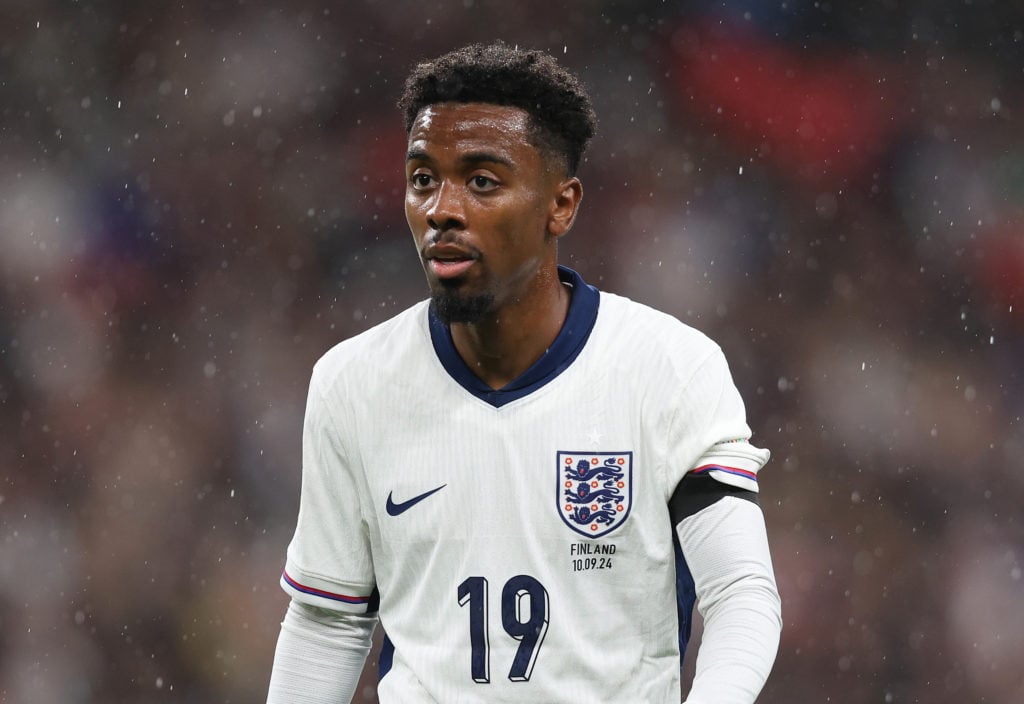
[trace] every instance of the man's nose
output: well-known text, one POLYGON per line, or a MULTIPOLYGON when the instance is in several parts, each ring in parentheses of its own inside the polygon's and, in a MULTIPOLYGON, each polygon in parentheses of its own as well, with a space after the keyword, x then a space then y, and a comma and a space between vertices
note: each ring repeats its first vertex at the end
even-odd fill
POLYGON ((440 232, 452 229, 461 229, 465 227, 465 215, 462 198, 457 186, 447 181, 442 183, 433 194, 426 213, 428 226, 433 230, 440 232))

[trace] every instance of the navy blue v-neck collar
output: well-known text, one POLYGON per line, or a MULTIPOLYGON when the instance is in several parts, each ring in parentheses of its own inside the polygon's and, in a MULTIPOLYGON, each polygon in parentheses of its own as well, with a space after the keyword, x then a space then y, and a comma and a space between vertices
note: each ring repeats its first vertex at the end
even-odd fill
POLYGON ((471 371, 457 352, 449 328, 435 314, 432 305, 429 312, 429 325, 432 344, 441 364, 453 379, 476 397, 495 407, 499 407, 530 394, 554 379, 570 366, 583 349, 596 321, 600 297, 597 289, 585 283, 578 273, 568 267, 558 266, 559 279, 572 287, 572 296, 565 322, 553 343, 538 360, 521 375, 500 389, 492 389, 471 371))

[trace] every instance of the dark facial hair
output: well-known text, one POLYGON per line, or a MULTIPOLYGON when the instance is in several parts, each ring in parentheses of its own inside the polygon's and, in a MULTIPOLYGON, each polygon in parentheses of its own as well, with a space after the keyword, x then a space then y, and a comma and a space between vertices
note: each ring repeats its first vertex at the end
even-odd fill
POLYGON ((461 294, 453 288, 443 287, 433 293, 432 298, 432 307, 433 311, 441 321, 448 325, 455 323, 475 323, 480 321, 485 315, 491 311, 494 303, 494 295, 490 292, 474 295, 467 295, 461 294))

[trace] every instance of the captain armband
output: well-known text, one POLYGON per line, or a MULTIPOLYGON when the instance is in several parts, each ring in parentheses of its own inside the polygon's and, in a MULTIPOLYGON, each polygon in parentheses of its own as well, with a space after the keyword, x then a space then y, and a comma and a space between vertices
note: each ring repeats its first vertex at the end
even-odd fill
POLYGON ((669 509, 673 527, 677 526, 681 521, 712 505, 721 499, 730 496, 749 501, 759 506, 758 496, 757 492, 737 487, 717 480, 705 474, 687 473, 680 482, 669 501, 669 509))

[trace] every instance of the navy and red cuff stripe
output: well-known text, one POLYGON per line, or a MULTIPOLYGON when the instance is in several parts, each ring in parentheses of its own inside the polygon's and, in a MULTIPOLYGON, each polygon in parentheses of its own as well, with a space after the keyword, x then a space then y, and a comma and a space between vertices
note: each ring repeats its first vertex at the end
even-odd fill
POLYGON ((341 594, 319 589, 302 584, 291 577, 285 569, 282 574, 282 578, 289 586, 298 591, 310 595, 354 605, 369 605, 374 595, 360 596, 354 596, 341 594))
POLYGON ((715 464, 704 465, 693 470, 689 474, 698 475, 706 474, 711 471, 718 471, 749 479, 755 482, 757 481, 757 476, 756 472, 728 466, 715 464))

